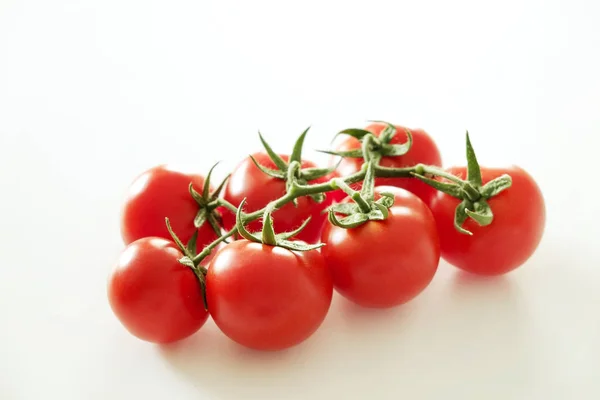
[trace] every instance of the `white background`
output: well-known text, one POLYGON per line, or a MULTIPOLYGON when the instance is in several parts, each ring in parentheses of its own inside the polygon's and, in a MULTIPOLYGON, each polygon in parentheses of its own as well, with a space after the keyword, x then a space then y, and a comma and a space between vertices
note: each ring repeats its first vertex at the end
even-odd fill
POLYGON ((0 399, 391 399, 600 399, 600 265, 597 242, 600 238, 597 165, 600 129, 600 3, 594 0, 420 1, 132 1, 0 0, 0 399), (129 336, 110 313, 105 294, 106 276, 122 248, 119 233, 119 208, 126 188, 135 175, 156 163, 179 162, 203 172, 216 160, 225 160, 218 173, 223 174, 241 157, 258 148, 256 131, 260 129, 278 151, 288 151, 296 135, 311 123, 310 148, 325 148, 336 130, 363 125, 367 119, 382 119, 428 130, 441 147, 446 164, 463 163, 464 131, 468 128, 482 164, 518 163, 537 178, 547 200, 548 223, 545 237, 535 256, 523 268, 500 279, 478 279, 458 272, 443 261, 430 288, 405 307, 383 312, 360 311, 338 297, 322 329, 306 343, 285 353, 263 354, 243 350, 220 335, 212 322, 191 339, 162 349, 129 336))

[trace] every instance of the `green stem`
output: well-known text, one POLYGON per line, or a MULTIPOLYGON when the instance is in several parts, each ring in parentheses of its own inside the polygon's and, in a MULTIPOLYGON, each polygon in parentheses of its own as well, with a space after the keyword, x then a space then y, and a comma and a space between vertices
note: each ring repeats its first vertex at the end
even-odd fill
MULTIPOLYGON (((333 179, 342 179, 346 184, 350 184, 362 181, 367 171, 363 169, 355 173, 344 178, 334 178, 326 182, 312 185, 302 185, 294 184, 293 188, 283 196, 273 202, 274 208, 278 209, 297 198, 313 194, 330 192, 339 189, 333 183, 333 179)), ((414 171, 414 168, 395 169, 382 167, 377 166, 375 172, 377 177, 411 177, 410 172, 414 171)), ((265 210, 264 208, 244 215, 244 221, 247 223, 258 219, 263 216, 265 210)), ((225 207, 232 212, 237 212, 237 207, 221 197, 218 201, 220 205, 225 207)))
POLYGON ((299 162, 297 161, 292 161, 289 166, 287 172, 287 180, 288 182, 292 182, 297 176, 299 169, 300 171, 301 166, 299 162))
POLYGON ((347 184, 341 179, 337 178, 332 181, 332 185, 336 188, 339 188, 349 196, 353 196, 356 191, 355 191, 347 184))
POLYGON ((217 199, 218 204, 226 208, 230 211, 234 213, 238 212, 237 211, 237 207, 236 207, 232 204, 226 200, 222 198, 218 198, 220 199, 217 199))
POLYGON ((364 213, 368 213, 372 210, 368 202, 364 199, 360 193, 361 192, 355 192, 351 197, 357 204, 362 212, 364 213))
POLYGON ((412 178, 411 172, 417 173, 417 166, 413 167, 399 168, 392 168, 380 166, 381 165, 375 165, 375 177, 387 177, 385 178, 393 177, 407 177, 412 178))
POLYGON ((355 191, 349 186, 341 179, 337 178, 332 181, 333 186, 338 188, 342 190, 350 197, 355 201, 363 213, 368 213, 371 209, 369 204, 363 197, 360 192, 355 191))
POLYGON ((473 202, 478 200, 481 196, 477 188, 467 181, 464 181, 457 177, 437 167, 419 164, 413 168, 413 172, 423 175, 428 174, 433 175, 447 179, 459 185, 466 196, 469 200, 473 202))
POLYGON ((362 144, 362 148, 364 163, 368 163, 371 159, 371 142, 373 141, 374 137, 371 133, 370 135, 366 135, 363 139, 362 144))
POLYGON ((434 166, 430 166, 422 164, 419 164, 414 167, 413 172, 417 173, 421 175, 429 174, 445 178, 451 181, 461 185, 463 184, 463 181, 459 178, 449 173, 438 167, 434 166))
POLYGON ((265 209, 263 216, 262 243, 273 246, 277 245, 277 240, 275 232, 273 227, 271 215, 275 208, 273 203, 270 203, 265 209))
MULTIPOLYGON (((300 185, 294 182, 290 190, 284 195, 269 204, 274 209, 278 209, 300 197, 315 194, 329 192, 340 189, 334 182, 334 179, 338 179, 342 181, 346 184, 351 184, 364 180, 366 173, 366 169, 364 168, 353 174, 343 178, 334 178, 329 181, 312 185, 300 185)), ((443 177, 457 183, 464 183, 460 179, 452 175, 437 167, 420 164, 413 167, 399 168, 391 168, 375 165, 375 177, 412 177, 411 173, 425 174, 429 174, 443 177)), ((235 227, 227 233, 204 248, 204 250, 193 259, 195 263, 201 260, 201 255, 207 256, 220 242, 238 233, 235 227)), ((244 215, 243 222, 248 223, 263 217, 266 207, 244 215)), ((237 213, 237 208, 225 199, 219 198, 218 203, 232 212, 237 213)), ((360 203, 362 199, 355 199, 362 210, 365 205, 360 203)))
POLYGON ((208 245, 204 247, 202 251, 194 257, 193 256, 192 260, 196 265, 207 256, 209 255, 212 250, 216 247, 223 241, 237 233, 237 228, 234 227, 228 232, 217 239, 208 245))

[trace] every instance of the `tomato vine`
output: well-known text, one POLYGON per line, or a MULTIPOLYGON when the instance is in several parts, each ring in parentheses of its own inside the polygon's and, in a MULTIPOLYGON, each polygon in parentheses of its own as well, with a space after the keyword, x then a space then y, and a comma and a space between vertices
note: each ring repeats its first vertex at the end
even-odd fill
POLYGON ((396 168, 379 165, 381 158, 401 156, 410 151, 413 141, 411 131, 406 128, 407 141, 399 144, 390 143, 398 131, 394 125, 385 122, 385 127, 378 137, 368 130, 353 128, 343 130, 336 135, 347 135, 361 141, 360 149, 345 151, 322 150, 321 152, 344 158, 362 158, 364 163, 359 171, 344 177, 333 178, 325 182, 310 185, 308 181, 329 175, 336 168, 301 168, 302 151, 308 128, 297 138, 288 162, 278 155, 259 132, 260 141, 277 169, 272 169, 261 165, 254 157, 250 156, 253 162, 263 173, 286 182, 286 193, 263 208, 249 213, 243 213, 244 200, 237 208, 219 195, 228 177, 222 182, 214 193, 209 193, 210 177, 215 165, 210 170, 201 195, 190 185, 190 192, 201 208, 194 222, 197 228, 208 222, 214 230, 219 217, 214 211, 219 207, 223 207, 236 215, 236 225, 206 246, 197 254, 192 254, 196 243, 184 245, 170 227, 168 217, 166 222, 173 239, 185 255, 180 262, 194 270, 204 289, 206 268, 199 265, 220 243, 237 234, 251 241, 278 246, 297 251, 305 251, 319 248, 322 244, 306 244, 289 240, 306 226, 308 219, 296 230, 277 234, 273 229, 272 213, 285 205, 296 201, 300 197, 309 196, 316 202, 323 201, 325 193, 342 189, 355 203, 336 204, 328 208, 329 220, 333 225, 349 229, 359 226, 369 220, 381 220, 387 218, 387 211, 393 204, 393 196, 384 196, 373 202, 374 177, 387 178, 406 178, 419 179, 435 189, 462 200, 455 210, 454 223, 456 230, 465 235, 473 234, 461 226, 469 217, 482 227, 492 223, 493 213, 487 201, 512 185, 511 176, 504 174, 482 186, 480 168, 467 131, 466 138, 466 154, 468 170, 467 178, 463 180, 435 166, 419 164, 410 167, 396 168), (260 237, 247 231, 245 225, 263 217, 263 231, 260 237), (362 192, 355 191, 348 185, 363 182, 362 192), (336 214, 346 215, 343 219, 337 219, 336 214))
POLYGON ((334 290, 352 302, 363 307, 386 308, 405 304, 425 290, 436 274, 441 258, 457 268, 481 275, 501 275, 521 266, 535 251, 543 235, 546 215, 543 196, 533 177, 517 166, 498 168, 480 167, 467 131, 466 138, 466 165, 442 169, 441 155, 433 139, 422 129, 411 130, 378 121, 363 129, 351 128, 337 133, 345 137, 334 149, 321 151, 334 157, 327 168, 301 158, 308 128, 301 133, 289 154, 277 154, 259 132, 264 150, 242 160, 217 186, 210 185, 216 163, 205 176, 188 173, 160 165, 143 172, 131 185, 122 213, 122 237, 126 246, 108 282, 108 294, 111 307, 124 326, 138 338, 163 344, 190 336, 203 325, 209 315, 224 334, 241 345, 259 350, 278 350, 301 343, 315 332, 327 315, 334 290))

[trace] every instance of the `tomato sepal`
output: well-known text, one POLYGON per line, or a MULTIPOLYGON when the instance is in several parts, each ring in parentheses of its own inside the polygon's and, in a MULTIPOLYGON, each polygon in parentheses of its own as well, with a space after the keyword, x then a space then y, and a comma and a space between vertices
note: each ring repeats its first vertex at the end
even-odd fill
MULTIPOLYGON (((260 139, 267 154, 278 169, 269 168, 260 164, 254 156, 250 155, 250 158, 257 168, 268 176, 286 181, 286 191, 290 191, 294 182, 300 185, 307 185, 309 181, 315 180, 327 176, 337 169, 337 165, 325 168, 302 168, 302 152, 305 138, 310 128, 308 126, 297 139, 288 162, 275 153, 269 144, 259 132, 260 139)), ((323 193, 314 193, 309 196, 319 203, 325 199, 323 193)), ((296 203, 294 198, 294 205, 296 203)))
POLYGON ((358 213, 352 214, 340 220, 335 215, 334 211, 330 210, 328 217, 329 220, 332 225, 340 227, 346 229, 350 229, 355 228, 363 224, 369 220, 369 216, 364 213, 358 213))
POLYGON ((215 189, 210 197, 211 202, 213 202, 218 199, 225 185, 229 179, 231 175, 229 172, 221 182, 217 188, 215 189))
POLYGON ((454 224, 456 230, 463 234, 471 236, 473 235, 473 233, 463 228, 462 226, 468 217, 466 210, 468 206, 466 200, 460 203, 455 209, 454 224))
POLYGON ((512 179, 509 174, 504 174, 490 181, 481 188, 481 193, 484 198, 489 198, 493 197, 497 195, 501 192, 509 188, 512 184, 512 179))
POLYGON ((197 243, 198 236, 198 232, 197 229, 189 240, 186 246, 186 248, 189 253, 189 254, 193 254, 195 255, 197 243))
POLYGON ((350 215, 356 213, 360 211, 357 204, 355 203, 339 203, 332 205, 327 211, 326 209, 327 212, 332 211, 338 214, 346 215, 350 215))
POLYGON ((258 162, 252 155, 248 155, 257 168, 261 171, 267 175, 272 177, 275 178, 284 180, 286 178, 286 174, 283 172, 279 170, 272 169, 265 167, 258 162))
POLYGON ((306 168, 299 171, 301 179, 307 182, 310 181, 321 178, 330 174, 336 170, 340 162, 331 167, 323 168, 306 168))
POLYGON ((307 134, 310 129, 310 126, 303 131, 296 141, 289 159, 290 163, 295 161, 299 163, 301 163, 302 159, 302 152, 304 144, 304 141, 307 134))
POLYGON ((390 142, 392 138, 396 135, 397 131, 394 125, 386 121, 378 120, 369 120, 366 122, 373 123, 378 123, 386 125, 385 127, 380 134, 379 138, 382 142, 382 143, 386 144, 390 142))
POLYGON ((355 228, 369 221, 381 221, 387 219, 389 215, 389 209, 394 205, 394 194, 387 192, 382 192, 380 199, 374 200, 374 188, 375 162, 373 160, 367 164, 367 168, 361 192, 355 191, 351 188, 341 179, 334 179, 332 183, 334 187, 341 189, 353 200, 353 203, 341 203, 332 205, 328 210, 329 211, 328 218, 331 224, 346 229, 350 229, 355 228), (341 219, 336 218, 336 213, 346 216, 341 219))
POLYGON ((456 198, 461 199, 463 191, 460 186, 454 183, 448 183, 433 179, 427 177, 413 172, 411 175, 418 179, 438 190, 442 192, 446 193, 456 198))
POLYGON ((400 144, 394 144, 394 145, 387 143, 395 135, 396 131, 392 125, 393 132, 394 134, 388 139, 380 139, 383 143, 381 151, 381 156, 401 156, 406 154, 411 148, 413 143, 413 139, 411 131, 408 129, 404 129, 407 136, 407 142, 400 144))
POLYGON ((205 310, 208 310, 208 306, 206 298, 206 283, 205 281, 206 269, 199 265, 203 258, 196 262, 194 260, 196 256, 195 251, 198 234, 197 230, 192 236, 186 245, 184 245, 180 238, 176 234, 173 230, 170 223, 169 218, 165 218, 165 222, 168 230, 177 246, 184 255, 177 261, 192 270, 197 278, 201 288, 203 303, 205 310))
POLYGON ((397 133, 396 127, 390 123, 382 121, 368 121, 386 124, 386 126, 378 137, 368 130, 351 128, 340 131, 336 136, 344 134, 355 138, 363 144, 360 149, 344 151, 318 150, 320 152, 345 158, 364 158, 365 163, 375 159, 377 162, 383 157, 392 157, 405 155, 411 149, 413 142, 412 134, 409 129, 405 129, 407 137, 407 142, 400 144, 390 144, 391 140, 397 133))
POLYGON ((492 224, 494 217, 493 212, 487 201, 505 190, 510 188, 512 184, 512 179, 509 174, 504 174, 483 185, 482 180, 481 168, 479 164, 467 130, 466 137, 467 178, 464 180, 436 167, 431 167, 419 164, 411 174, 423 182, 444 193, 461 200, 455 211, 454 226, 460 233, 471 235, 473 234, 462 227, 466 220, 470 218, 480 226, 486 226, 492 224), (449 182, 440 181, 439 178, 445 179, 449 182), (435 176, 439 179, 431 179, 435 176))
POLYGON ((246 229, 243 214, 243 208, 247 199, 243 199, 238 208, 236 214, 236 228, 239 234, 245 239, 250 241, 267 245, 280 247, 294 251, 308 251, 317 249, 325 245, 322 243, 312 244, 308 244, 298 241, 292 241, 288 240, 302 231, 307 226, 310 221, 310 217, 303 221, 300 227, 290 232, 275 233, 273 226, 273 219, 272 214, 275 210, 274 203, 269 204, 265 209, 263 217, 263 226, 260 238, 257 234, 251 233, 246 229))
POLYGON ((475 153, 472 145, 468 131, 466 133, 466 147, 467 169, 467 182, 471 183, 474 187, 482 187, 482 181, 481 170, 475 153))
POLYGON ((356 150, 343 151, 325 150, 317 150, 317 151, 322 153, 341 157, 354 158, 363 158, 363 152, 360 148, 356 150))
POLYGON ((261 142, 265 150, 275 165, 282 171, 288 170, 287 169, 287 163, 276 153, 274 151, 259 131, 258 134, 261 142))
POLYGON ((371 134, 371 132, 367 130, 359 128, 348 128, 339 132, 334 136, 334 140, 340 135, 346 135, 351 136, 359 140, 363 138, 365 136, 371 134))
POLYGON ((491 224, 493 220, 493 214, 490 206, 485 200, 481 199, 481 200, 474 202, 472 207, 466 207, 465 210, 466 214, 474 220, 481 226, 485 226, 491 224), (473 207, 473 211, 469 210, 473 207))
POLYGON ((191 246, 192 242, 196 242, 197 238, 196 232, 192 237, 187 245, 183 243, 179 237, 175 233, 172 228, 169 218, 165 216, 165 223, 168 231, 172 237, 174 242, 184 255, 192 259, 195 255, 193 250, 189 250, 195 248, 191 246))
POLYGON ((207 212, 206 208, 201 208, 196 215, 194 219, 194 225, 197 229, 201 226, 206 222, 207 218, 207 212))
POLYGON ((221 217, 216 210, 219 207, 218 200, 219 195, 228 179, 229 179, 229 175, 226 176, 216 189, 211 194, 210 189, 211 178, 213 170, 220 162, 216 162, 210 169, 208 173, 202 189, 202 194, 195 190, 193 183, 189 183, 188 190, 192 198, 195 200, 199 207, 199 209, 193 221, 194 227, 198 229, 206 223, 209 224, 218 237, 222 235, 220 219, 221 217))

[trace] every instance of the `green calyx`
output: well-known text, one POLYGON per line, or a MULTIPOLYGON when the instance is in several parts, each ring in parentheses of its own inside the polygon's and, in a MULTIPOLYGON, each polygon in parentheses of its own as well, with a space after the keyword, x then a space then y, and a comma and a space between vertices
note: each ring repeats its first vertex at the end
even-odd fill
POLYGON ((307 251, 317 249, 325 244, 306 244, 302 242, 288 240, 295 236, 303 230, 310 221, 310 217, 305 220, 300 227, 290 232, 279 233, 275 233, 272 214, 275 210, 274 203, 269 204, 265 209, 263 216, 263 228, 260 236, 249 232, 245 227, 245 220, 242 210, 246 200, 245 198, 238 208, 236 215, 236 226, 237 230, 242 237, 250 241, 267 245, 280 247, 294 251, 307 251))
MULTIPOLYGON (((264 173, 274 178, 286 181, 286 188, 288 192, 295 186, 306 186, 309 182, 326 176, 335 171, 338 165, 327 168, 301 168, 302 158, 302 152, 305 138, 310 128, 309 126, 302 133, 296 141, 288 162, 284 160, 275 152, 264 138, 259 131, 259 137, 266 152, 275 165, 276 169, 269 168, 262 165, 252 156, 250 157, 254 164, 264 173)), ((317 203, 324 201, 325 197, 323 193, 316 193, 308 195, 317 203)), ((296 198, 293 204, 297 203, 296 198)))
POLYGON ((354 201, 351 203, 342 203, 333 205, 329 209, 329 221, 334 225, 345 229, 349 229, 357 227, 368 221, 380 221, 386 219, 389 215, 389 209, 394 205, 394 198, 393 194, 387 193, 381 193, 382 197, 375 201, 374 199, 375 162, 371 160, 366 166, 366 173, 361 192, 354 191, 341 179, 334 179, 332 182, 335 187, 343 190, 354 201), (345 216, 341 219, 339 219, 335 214, 341 214, 345 216))
POLYGON ((210 185, 212 173, 214 169, 218 164, 218 161, 210 169, 203 186, 202 193, 197 192, 194 188, 192 183, 189 184, 189 193, 199 206, 199 209, 193 221, 196 228, 199 228, 207 222, 215 232, 217 237, 221 236, 221 228, 222 224, 221 217, 216 211, 219 206, 218 199, 229 177, 229 175, 224 178, 214 192, 210 193, 210 185))
POLYGON ((186 245, 183 243, 173 230, 168 217, 165 220, 166 226, 174 242, 184 255, 178 261, 183 265, 190 268, 196 276, 200 285, 203 298, 203 302, 206 310, 208 309, 206 297, 206 278, 207 269, 199 264, 223 241, 227 239, 233 235, 236 231, 232 230, 224 235, 219 235, 219 238, 206 246, 204 248, 200 253, 196 254, 198 231, 196 230, 186 245))
POLYGON ((205 309, 208 309, 206 297, 206 269, 198 264, 202 261, 194 262, 194 258, 196 257, 196 246, 198 234, 197 230, 186 245, 185 245, 176 234, 171 227, 169 219, 165 217, 165 222, 168 230, 174 241, 177 246, 184 255, 179 261, 183 265, 190 268, 193 271, 197 278, 201 287, 202 296, 205 309))
POLYGON ((387 122, 381 121, 369 121, 386 124, 386 126, 377 138, 372 132, 362 129, 351 128, 340 131, 336 136, 343 135, 347 135, 353 137, 361 142, 361 148, 356 150, 340 151, 321 150, 320 152, 337 156, 344 158, 363 158, 367 164, 371 159, 378 161, 383 157, 391 157, 404 155, 409 151, 412 145, 412 135, 410 130, 406 129, 407 141, 401 144, 391 144, 392 138, 397 134, 397 130, 395 126, 387 122))
POLYGON ((484 184, 482 183, 481 170, 467 131, 466 138, 467 178, 463 180, 436 167, 418 165, 412 175, 438 190, 461 200, 455 211, 454 226, 462 234, 473 235, 467 230, 462 226, 469 217, 482 227, 492 224, 494 216, 488 200, 512 186, 512 179, 507 173, 484 184), (428 176, 436 176, 446 179, 447 182, 434 179, 428 176))

